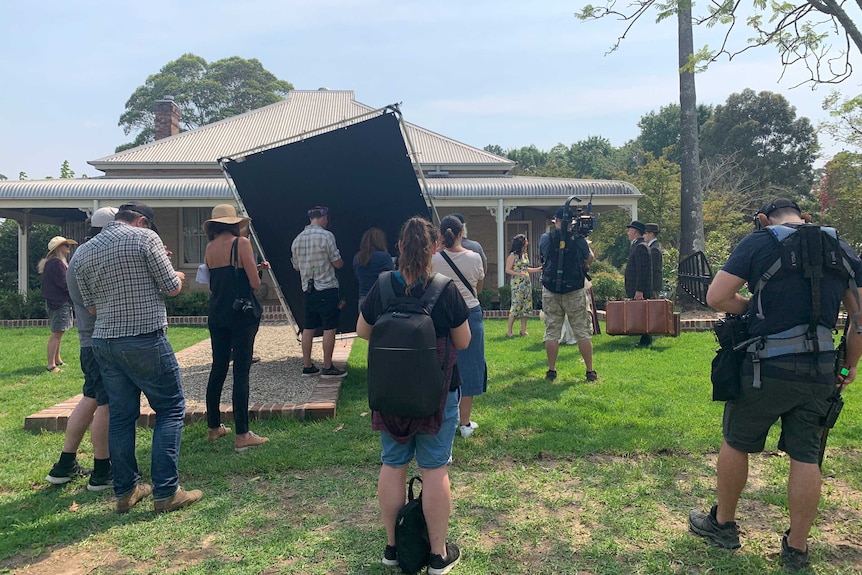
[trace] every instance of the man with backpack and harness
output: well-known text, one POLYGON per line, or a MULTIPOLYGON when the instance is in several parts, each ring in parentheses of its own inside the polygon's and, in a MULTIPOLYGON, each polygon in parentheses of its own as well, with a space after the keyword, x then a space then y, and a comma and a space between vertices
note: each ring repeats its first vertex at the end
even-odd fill
POLYGON ((830 410, 842 388, 854 381, 862 347, 858 318, 862 263, 848 243, 839 240, 834 229, 810 224, 794 201, 779 198, 764 206, 755 216, 759 229, 742 240, 712 282, 706 297, 710 306, 729 313, 747 316, 749 339, 742 344, 746 350, 738 396, 726 403, 723 420, 723 441, 717 462, 717 502, 708 513, 695 510, 689 514, 689 529, 727 549, 741 547, 734 513, 748 476, 748 454, 762 452, 770 427, 780 418, 783 429, 777 446, 791 458, 788 488, 790 527, 781 539, 781 562, 785 571, 796 571, 808 565, 807 538, 817 512, 822 478, 818 464, 820 444, 830 410), (849 328, 844 359, 838 366, 832 335, 842 300, 848 313, 849 328), (752 294, 750 299, 737 293, 747 283, 752 294))

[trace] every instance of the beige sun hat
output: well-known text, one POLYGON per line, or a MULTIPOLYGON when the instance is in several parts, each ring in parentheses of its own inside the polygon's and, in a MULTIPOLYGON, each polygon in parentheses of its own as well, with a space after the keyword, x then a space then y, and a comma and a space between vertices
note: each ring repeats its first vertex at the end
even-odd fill
POLYGON ((48 251, 49 253, 53 251, 62 245, 75 245, 79 243, 77 241, 60 236, 54 236, 48 243, 48 251))
POLYGON ((221 204, 216 206, 212 209, 211 218, 204 222, 205 227, 209 222, 216 222, 230 225, 244 223, 250 221, 249 217, 238 216, 235 207, 229 204, 221 204))

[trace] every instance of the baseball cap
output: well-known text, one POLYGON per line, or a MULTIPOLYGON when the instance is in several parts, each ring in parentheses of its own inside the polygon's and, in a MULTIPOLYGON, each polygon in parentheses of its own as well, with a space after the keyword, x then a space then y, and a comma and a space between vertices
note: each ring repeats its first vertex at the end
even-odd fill
POLYGON ((773 211, 784 208, 792 208, 801 214, 801 210, 796 202, 785 198, 778 198, 764 205, 757 213, 761 213, 768 217, 773 211))
POLYGON ((133 200, 123 204, 119 207, 119 211, 131 211, 147 218, 151 230, 158 233, 154 220, 154 212, 150 206, 138 201, 133 200))
POLYGON ((315 219, 323 217, 327 215, 329 210, 328 207, 322 206, 316 206, 308 211, 307 214, 310 219, 315 219))
POLYGON ((118 209, 114 207, 104 207, 95 211, 90 218, 90 226, 94 228, 102 228, 110 222, 115 220, 114 218, 118 211, 118 209))

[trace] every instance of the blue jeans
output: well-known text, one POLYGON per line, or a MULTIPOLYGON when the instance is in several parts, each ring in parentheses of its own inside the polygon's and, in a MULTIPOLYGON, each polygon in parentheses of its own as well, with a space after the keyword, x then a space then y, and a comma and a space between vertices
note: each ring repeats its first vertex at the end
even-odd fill
POLYGON ((150 334, 110 339, 93 339, 93 350, 101 368, 103 382, 109 398, 110 419, 109 428, 109 448, 113 467, 115 496, 121 497, 130 492, 141 479, 135 455, 136 426, 140 413, 140 396, 142 391, 157 416, 153 433, 151 472, 154 500, 168 499, 178 488, 178 461, 185 411, 185 403, 179 367, 170 343, 161 331, 150 334))

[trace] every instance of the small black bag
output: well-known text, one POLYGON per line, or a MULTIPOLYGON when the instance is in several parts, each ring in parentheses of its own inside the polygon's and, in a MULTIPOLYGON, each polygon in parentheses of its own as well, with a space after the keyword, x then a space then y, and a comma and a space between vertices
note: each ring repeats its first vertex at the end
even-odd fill
POLYGON ((414 497, 413 488, 414 482, 422 483, 421 477, 412 477, 408 485, 408 501, 398 513, 395 526, 395 536, 398 564, 404 574, 413 574, 428 565, 430 557, 430 541, 424 514, 422 507, 421 489, 418 496, 414 497))
POLYGON ((715 357, 712 362, 711 379, 713 388, 712 397, 713 401, 727 401, 737 399, 741 392, 741 369, 745 356, 745 349, 735 350, 734 347, 748 340, 747 317, 743 316, 727 314, 725 318, 719 320, 714 328, 716 338, 720 346, 715 357))

